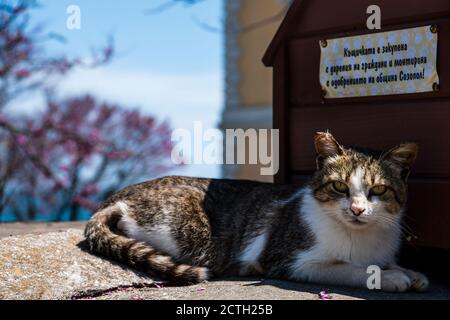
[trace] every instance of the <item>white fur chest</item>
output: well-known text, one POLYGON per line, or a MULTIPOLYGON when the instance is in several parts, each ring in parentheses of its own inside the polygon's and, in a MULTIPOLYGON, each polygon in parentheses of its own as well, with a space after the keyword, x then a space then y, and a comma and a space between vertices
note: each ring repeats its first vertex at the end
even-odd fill
POLYGON ((298 267, 304 263, 313 261, 322 262, 335 262, 337 261, 349 263, 356 266, 362 266, 366 267, 373 264, 381 266, 393 262, 399 243, 399 231, 386 229, 375 228, 371 228, 360 230, 350 230, 331 217, 329 212, 326 212, 314 198, 308 189, 304 194, 303 201, 300 214, 315 236, 316 240, 316 244, 309 250, 297 253, 295 260, 298 267))

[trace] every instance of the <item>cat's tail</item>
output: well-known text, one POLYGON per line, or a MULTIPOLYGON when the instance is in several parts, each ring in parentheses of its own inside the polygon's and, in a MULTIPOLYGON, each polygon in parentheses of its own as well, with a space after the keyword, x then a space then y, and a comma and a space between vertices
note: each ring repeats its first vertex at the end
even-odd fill
POLYGON ((130 265, 144 271, 152 276, 163 278, 174 284, 189 284, 198 283, 208 279, 209 273, 207 268, 176 263, 172 258, 156 250, 147 243, 135 240, 113 232, 116 228, 123 214, 120 207, 115 205, 105 208, 95 213, 87 223, 84 234, 91 251, 96 252, 107 257, 115 259, 130 265))

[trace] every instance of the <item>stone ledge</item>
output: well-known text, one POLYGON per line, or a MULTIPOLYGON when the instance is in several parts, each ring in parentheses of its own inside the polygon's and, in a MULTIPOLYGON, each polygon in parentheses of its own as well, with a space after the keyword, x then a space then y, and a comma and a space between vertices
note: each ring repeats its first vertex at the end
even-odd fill
POLYGON ((450 288, 441 281, 431 279, 432 286, 427 293, 416 293, 412 292, 396 294, 359 289, 305 284, 278 280, 235 278, 217 279, 193 286, 179 287, 162 287, 144 274, 125 266, 91 254, 81 245, 84 239, 82 233, 84 222, 77 225, 73 223, 33 223, 29 224, 0 224, 0 229, 4 238, 0 239, 0 299, 127 299, 131 300, 142 299, 187 299, 191 300, 211 299, 218 300, 241 299, 255 300, 264 299, 279 299, 312 300, 319 299, 318 293, 326 288, 333 300, 358 299, 450 299, 450 288), (63 229, 74 226, 79 229, 63 229), (35 234, 22 234, 27 232, 32 232, 35 234), (59 230, 61 232, 45 232, 59 230))
POLYGON ((64 231, 70 229, 78 229, 83 230, 85 226, 86 222, 84 221, 75 221, 73 222, 22 222, 0 223, 0 238, 11 236, 29 234, 40 234, 59 231, 64 231))
POLYGON ((71 229, 61 232, 55 232, 38 235, 31 234, 8 237, 0 239, 0 299, 67 299, 85 292, 104 291, 110 289, 124 286, 151 285, 154 281, 143 274, 121 265, 88 253, 81 244, 84 238, 81 230, 71 229))

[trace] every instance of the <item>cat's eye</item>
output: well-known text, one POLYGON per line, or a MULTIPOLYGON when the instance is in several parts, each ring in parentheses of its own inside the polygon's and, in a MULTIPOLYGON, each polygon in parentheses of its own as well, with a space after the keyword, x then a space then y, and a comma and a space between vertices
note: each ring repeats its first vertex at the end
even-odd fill
POLYGON ((344 183, 340 181, 334 181, 332 185, 335 190, 340 193, 348 193, 349 189, 347 185, 344 183))
POLYGON ((387 187, 383 185, 379 185, 372 187, 370 190, 370 194, 372 195, 379 196, 383 194, 387 191, 387 187))

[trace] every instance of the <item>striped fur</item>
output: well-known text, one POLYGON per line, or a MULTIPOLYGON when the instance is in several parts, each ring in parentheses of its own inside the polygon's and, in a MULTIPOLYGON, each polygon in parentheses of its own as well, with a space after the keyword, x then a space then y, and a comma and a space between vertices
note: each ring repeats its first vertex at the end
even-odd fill
POLYGON ((123 213, 118 205, 114 205, 105 208, 97 212, 90 220, 87 224, 85 231, 85 235, 91 250, 107 257, 120 261, 144 271, 152 276, 162 277, 170 281, 175 284, 191 284, 201 282, 208 279, 208 269, 203 267, 192 266, 175 262, 171 257, 163 254, 152 247, 147 243, 135 240, 122 235, 117 232, 117 224, 122 217, 123 213))

